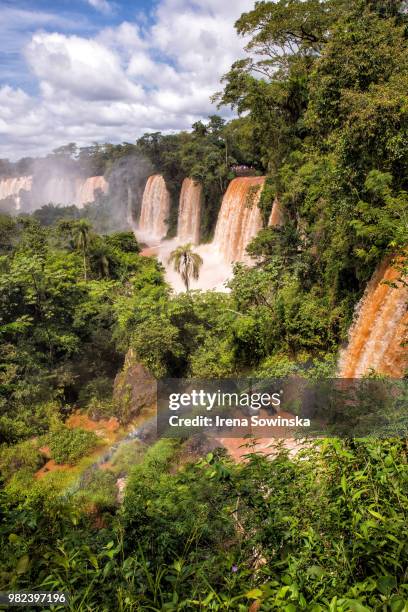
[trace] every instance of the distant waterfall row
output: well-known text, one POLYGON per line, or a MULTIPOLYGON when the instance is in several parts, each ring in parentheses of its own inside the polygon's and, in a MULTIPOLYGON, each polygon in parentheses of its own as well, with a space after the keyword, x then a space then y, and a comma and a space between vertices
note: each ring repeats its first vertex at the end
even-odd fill
POLYGON ((20 193, 23 191, 30 191, 32 187, 32 176, 23 176, 21 177, 15 177, 7 178, 0 180, 0 201, 8 198, 12 198, 14 200, 17 211, 20 207, 20 193))
MULTIPOLYGON (((35 191, 32 195, 34 201, 35 207, 51 203, 66 206, 72 204, 82 207, 86 204, 94 201, 98 190, 107 193, 108 189, 108 184, 103 176, 96 176, 85 179, 66 177, 51 177, 41 186, 36 186, 35 191)), ((16 210, 20 210, 20 202, 22 193, 27 192, 31 193, 34 188, 32 175, 21 177, 5 178, 0 180, 0 201, 9 198, 13 199, 15 204, 16 210)))

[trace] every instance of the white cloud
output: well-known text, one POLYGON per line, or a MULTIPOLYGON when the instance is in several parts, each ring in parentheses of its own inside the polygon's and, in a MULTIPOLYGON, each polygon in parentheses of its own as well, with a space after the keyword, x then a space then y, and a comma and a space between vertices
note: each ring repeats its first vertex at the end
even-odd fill
POLYGON ((95 40, 90 40, 74 36, 67 36, 56 33, 52 34, 40 33, 33 37, 26 50, 26 57, 35 74, 46 86, 47 97, 60 95, 61 91, 82 99, 92 100, 137 99, 142 95, 142 88, 128 80, 121 66, 119 56, 95 40))
POLYGON ((89 5, 90 5, 97 10, 98 10, 104 13, 108 14, 113 11, 112 10, 112 5, 106 0, 88 0, 89 5))
POLYGON ((42 153, 60 145, 74 140, 83 146, 96 141, 133 141, 146 131, 188 129, 192 123, 216 111, 210 102, 210 96, 220 88, 219 78, 229 69, 232 62, 243 54, 244 42, 235 35, 234 22, 242 12, 252 8, 253 0, 236 0, 233 5, 215 0, 162 0, 155 12, 153 24, 149 26, 126 22, 118 26, 104 29, 92 38, 58 32, 50 33, 39 31, 34 34, 25 49, 25 55, 32 75, 38 82, 39 94, 30 96, 19 88, 3 87, 0 91, 0 157, 16 158, 22 155, 42 153))

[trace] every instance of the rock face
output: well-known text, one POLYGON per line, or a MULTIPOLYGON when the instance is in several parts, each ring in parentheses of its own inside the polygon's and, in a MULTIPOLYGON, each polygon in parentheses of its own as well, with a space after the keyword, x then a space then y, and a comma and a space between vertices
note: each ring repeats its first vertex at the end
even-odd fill
POLYGON ((126 355, 123 370, 116 376, 114 384, 114 401, 118 407, 121 420, 124 424, 140 414, 141 410, 152 406, 156 403, 157 385, 156 380, 144 366, 138 362, 133 350, 130 348, 126 355))

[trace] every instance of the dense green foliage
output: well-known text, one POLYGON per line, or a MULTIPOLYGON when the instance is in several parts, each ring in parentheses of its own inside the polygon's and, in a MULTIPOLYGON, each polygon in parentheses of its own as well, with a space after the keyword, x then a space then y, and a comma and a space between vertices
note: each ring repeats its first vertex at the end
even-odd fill
POLYGON ((98 439, 96 435, 92 432, 86 431, 82 429, 70 429, 63 427, 50 433, 47 440, 52 456, 57 463, 66 463, 73 464, 95 447, 98 439))
POLYGON ((282 283, 289 300, 282 296, 283 307, 290 312, 290 295, 297 292, 299 302, 317 313, 324 335, 338 340, 338 331, 347 327, 350 308, 377 264, 387 252, 394 253, 406 246, 408 234, 406 217, 407 203, 406 113, 407 41, 403 3, 371 2, 363 0, 353 3, 336 0, 302 2, 282 0, 278 2, 259 2, 253 11, 243 15, 237 23, 238 33, 250 36, 249 59, 237 62, 225 77, 225 90, 219 97, 222 103, 237 107, 240 112, 249 111, 249 117, 258 133, 261 150, 269 170, 268 188, 264 192, 262 206, 268 210, 276 193, 285 209, 286 227, 280 231, 267 230, 258 237, 250 251, 263 262, 269 263, 270 256, 280 252, 288 281, 282 283))
MULTIPOLYGON (((251 602, 258 601, 261 610, 322 610, 352 611, 384 610, 403 611, 408 597, 405 572, 408 560, 407 537, 407 458, 405 442, 389 440, 381 443, 357 442, 350 445, 334 441, 325 441, 304 450, 298 458, 290 459, 283 450, 271 461, 248 450, 249 462, 236 465, 218 453, 175 470, 182 448, 173 442, 162 441, 148 451, 143 460, 132 471, 123 508, 113 520, 114 508, 105 506, 104 527, 92 526, 92 520, 74 510, 75 498, 63 502, 49 493, 46 499, 37 498, 23 507, 1 498, 4 520, 1 528, 4 544, 1 550, 1 583, 20 589, 34 585, 68 591, 72 597, 70 609, 81 612, 87 610, 247 610, 251 602)), ((101 474, 98 492, 103 493, 107 485, 105 475, 101 474)))
MULTIPOLYGON (((105 237, 94 235, 89 225, 82 221, 63 221, 57 227, 46 230, 33 220, 14 221, 6 217, 0 221, 5 236, 1 246, 0 294, 1 374, 0 401, 0 429, 2 441, 12 443, 47 431, 54 416, 64 418, 79 399, 84 405, 94 397, 110 397, 113 378, 122 362, 124 349, 119 348, 114 338, 114 331, 119 329, 120 309, 130 286, 143 288, 144 294, 155 293, 158 287, 164 287, 157 264, 152 260, 140 257, 134 235, 120 233, 105 237)), ((132 296, 137 299, 136 288, 132 296)))

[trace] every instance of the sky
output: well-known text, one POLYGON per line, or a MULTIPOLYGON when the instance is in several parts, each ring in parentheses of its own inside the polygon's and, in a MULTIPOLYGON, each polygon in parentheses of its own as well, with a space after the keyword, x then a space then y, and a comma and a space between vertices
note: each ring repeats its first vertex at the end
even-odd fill
POLYGON ((254 0, 14 0, 0 0, 0 158, 16 159, 27 156, 44 154, 61 145, 73 142, 86 146, 95 142, 133 142, 145 132, 156 131, 170 132, 190 128, 194 122, 218 111, 210 101, 211 95, 221 89, 220 80, 235 60, 244 55, 245 41, 238 37, 234 29, 234 23, 241 13, 253 9, 254 0))

